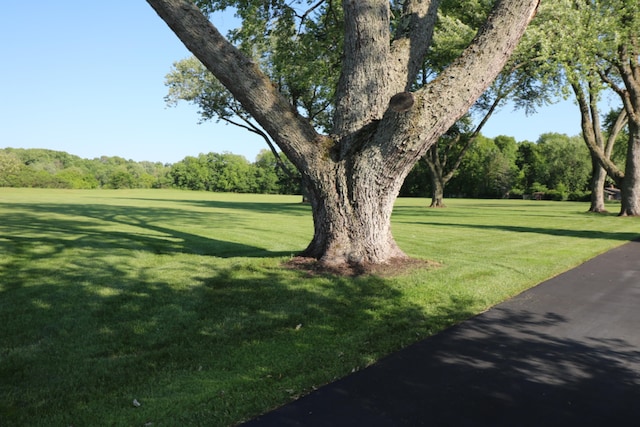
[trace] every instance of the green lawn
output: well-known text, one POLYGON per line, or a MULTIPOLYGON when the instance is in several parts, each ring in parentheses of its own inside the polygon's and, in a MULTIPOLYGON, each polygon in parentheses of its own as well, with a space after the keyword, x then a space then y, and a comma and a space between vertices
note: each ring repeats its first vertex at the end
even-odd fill
POLYGON ((640 236, 640 219, 586 214, 587 204, 565 202, 448 200, 449 209, 431 210, 426 199, 399 199, 393 218, 394 233, 401 247, 412 256, 440 262, 442 267, 388 279, 317 277, 281 268, 279 264, 307 246, 313 230, 309 207, 300 203, 301 197, 221 194, 162 190, 94 191, 0 189, 0 425, 75 426, 116 425, 120 426, 233 425, 308 392, 316 387, 371 364, 382 356, 454 324, 613 247, 640 236))

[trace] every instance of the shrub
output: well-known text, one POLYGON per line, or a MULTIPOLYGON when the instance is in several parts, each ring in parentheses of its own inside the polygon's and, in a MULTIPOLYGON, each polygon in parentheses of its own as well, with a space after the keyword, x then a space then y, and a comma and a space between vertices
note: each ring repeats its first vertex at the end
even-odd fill
POLYGON ((524 194, 524 191, 520 189, 512 189, 508 192, 507 197, 510 199, 522 199, 524 194))
POLYGON ((548 191, 544 192, 543 198, 544 200, 563 201, 564 199, 564 195, 561 191, 555 190, 546 190, 548 191))
POLYGON ((585 191, 575 191, 568 194, 567 200, 571 201, 584 202, 589 202, 591 198, 591 192, 585 191))
POLYGON ((535 182, 531 185, 530 189, 530 193, 544 193, 548 191, 548 189, 546 185, 538 183, 539 182, 535 182))

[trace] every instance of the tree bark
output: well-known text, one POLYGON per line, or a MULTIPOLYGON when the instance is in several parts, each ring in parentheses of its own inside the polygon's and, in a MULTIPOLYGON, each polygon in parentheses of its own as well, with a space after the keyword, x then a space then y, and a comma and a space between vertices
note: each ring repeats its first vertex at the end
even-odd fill
POLYGON ((599 75, 620 97, 628 120, 629 132, 629 138, 624 177, 621 187, 621 207, 620 216, 640 216, 640 63, 638 59, 640 55, 640 45, 636 36, 631 36, 627 44, 619 44, 617 51, 617 57, 612 62, 613 67, 617 69, 620 79, 625 86, 619 86, 616 80, 611 78, 605 71, 599 75))
POLYGON ((406 175, 432 144, 464 114, 500 72, 537 9, 540 0, 498 0, 486 24, 460 58, 449 66, 437 79, 414 93, 408 92, 429 47, 439 1, 408 0, 404 5, 407 21, 394 37, 390 35, 389 0, 344 0, 345 37, 344 58, 335 106, 334 129, 331 136, 321 135, 284 99, 257 66, 226 41, 190 0, 147 0, 189 49, 229 90, 266 131, 300 171, 310 196, 314 222, 314 237, 302 255, 315 257, 330 266, 379 264, 406 256, 393 239, 390 222, 393 205, 406 175))
POLYGON ((430 207, 433 208, 442 208, 446 207, 444 200, 444 193, 445 183, 433 175, 431 175, 432 195, 432 199, 430 207))
POLYGON ((607 174, 603 167, 601 165, 597 157, 591 154, 592 164, 592 175, 590 183, 591 195, 591 203, 588 212, 599 213, 606 213, 607 211, 605 206, 604 187, 607 174))
POLYGON ((622 197, 622 211, 625 211, 625 192, 630 190, 624 185, 626 173, 620 170, 611 159, 613 148, 617 137, 627 122, 627 112, 623 108, 609 132, 605 143, 601 128, 597 103, 598 97, 592 93, 590 85, 589 100, 582 87, 577 83, 573 83, 572 87, 581 112, 581 126, 583 133, 583 138, 589 150, 592 161, 592 175, 590 184, 591 190, 591 204, 588 212, 602 213, 606 212, 604 200, 604 185, 607 174, 611 177, 617 185, 621 187, 622 197))
POLYGON ((396 195, 399 190, 397 181, 389 180, 381 186, 378 174, 371 172, 380 159, 359 156, 355 161, 349 160, 333 163, 325 163, 325 170, 319 169, 308 185, 312 190, 311 200, 314 222, 314 238, 301 256, 314 257, 329 266, 338 266, 345 263, 352 266, 363 266, 383 263, 396 259, 407 258, 397 245, 391 233, 390 220, 396 195))
MULTIPOLYGON (((378 64, 382 61, 386 62, 390 56, 390 13, 388 0, 343 0, 343 6, 345 17, 345 31, 343 68, 338 85, 339 96, 337 100, 333 134, 343 136, 353 135, 364 126, 374 120, 379 120, 385 112, 389 98, 393 95, 392 80, 388 78, 388 70, 378 64)), ((350 141, 344 140, 342 146, 350 145, 350 141)))
POLYGON ((640 216, 640 123, 635 120, 629 120, 629 138, 624 179, 621 191, 621 207, 620 216, 640 216))
POLYGON ((443 170, 447 160, 441 161, 439 150, 438 143, 434 143, 430 148, 427 153, 423 158, 428 168, 428 172, 431 184, 432 194, 432 199, 430 208, 442 208, 446 207, 444 203, 444 190, 449 180, 453 175, 453 171, 451 174, 445 174, 443 170))

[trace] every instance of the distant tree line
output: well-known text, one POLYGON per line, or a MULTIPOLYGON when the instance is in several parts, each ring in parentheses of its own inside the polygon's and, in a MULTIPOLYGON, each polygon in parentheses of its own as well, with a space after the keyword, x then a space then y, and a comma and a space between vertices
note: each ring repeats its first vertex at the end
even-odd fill
MULTIPOLYGON (((301 194, 299 173, 288 163, 284 169, 270 150, 262 150, 253 164, 241 155, 229 153, 212 153, 189 156, 174 164, 165 164, 158 162, 138 162, 118 157, 102 157, 88 160, 64 152, 40 149, 22 149, 0 148, 0 186, 15 187, 90 189, 175 188, 200 191, 281 194, 301 194)), ((545 133, 535 142, 517 142, 513 137, 503 136, 492 138, 480 136, 470 148, 454 177, 446 187, 445 197, 491 198, 520 198, 534 195, 541 198, 557 200, 588 200, 589 180, 591 176, 591 160, 582 138, 553 133, 545 133)), ((406 179, 400 195, 407 197, 430 197, 432 189, 426 162, 421 160, 406 179)))
POLYGON ((229 153, 220 154, 216 153, 202 154, 196 157, 188 157, 174 164, 166 164, 146 161, 138 162, 118 157, 103 156, 99 158, 85 159, 64 152, 44 149, 24 149, 6 148, 0 150, 0 187, 96 189, 174 188, 223 192, 300 194, 299 174, 293 172, 293 166, 287 167, 288 173, 278 166, 275 156, 269 151, 265 150, 258 155, 256 161, 252 163, 242 156, 229 153))
MULTIPOLYGON (((528 141, 518 142, 512 137, 500 136, 492 139, 481 136, 470 147, 457 172, 445 189, 445 197, 492 198, 513 198, 534 197, 552 200, 589 200, 589 181, 591 177, 592 164, 588 150, 580 136, 570 137, 563 134, 547 133, 540 136, 536 143, 528 141)), ((401 191, 401 196, 411 196, 430 197, 432 192, 427 163, 423 158, 416 166, 406 179, 401 191)))
POLYGON ((223 192, 278 194, 300 194, 300 175, 291 164, 285 165, 286 171, 279 165, 275 156, 271 151, 262 150, 258 155, 255 162, 251 163, 243 156, 230 153, 215 153, 201 154, 196 157, 189 156, 171 166, 167 175, 167 179, 170 186, 183 189, 223 192))
POLYGON ((109 157, 105 156, 89 160, 65 152, 42 149, 22 149, 6 148, 0 150, 0 186, 13 187, 88 189, 103 188, 110 189, 133 188, 159 188, 171 185, 166 179, 171 166, 158 162, 137 162, 119 157, 109 157))

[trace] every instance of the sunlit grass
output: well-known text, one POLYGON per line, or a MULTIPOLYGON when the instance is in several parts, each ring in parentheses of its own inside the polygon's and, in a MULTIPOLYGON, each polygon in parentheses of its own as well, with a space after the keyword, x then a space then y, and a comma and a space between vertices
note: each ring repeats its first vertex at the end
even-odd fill
POLYGON ((425 199, 399 199, 393 218, 394 233, 401 247, 412 256, 441 262, 439 269, 417 271, 394 278, 313 276, 281 268, 281 262, 305 247, 312 235, 310 208, 297 197, 219 194, 175 191, 75 191, 0 189, 0 424, 39 426, 62 425, 233 425, 371 363, 386 354, 470 316, 640 234, 638 219, 586 214, 587 204, 546 202, 449 200, 447 209, 432 210, 425 199))

